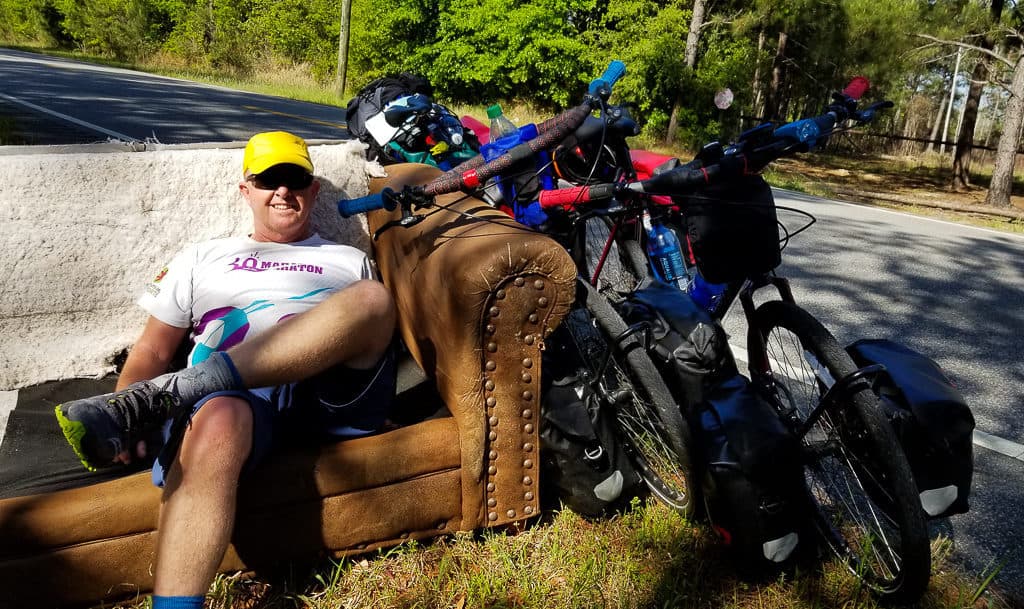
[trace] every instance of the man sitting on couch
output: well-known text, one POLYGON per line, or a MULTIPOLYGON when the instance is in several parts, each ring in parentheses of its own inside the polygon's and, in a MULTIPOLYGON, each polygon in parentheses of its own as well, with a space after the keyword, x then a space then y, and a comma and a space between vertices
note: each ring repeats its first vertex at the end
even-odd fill
POLYGON ((245 146, 241 192, 253 214, 253 231, 249 236, 218 239, 185 247, 148 285, 138 303, 151 315, 125 363, 115 393, 59 404, 55 413, 65 436, 87 469, 107 467, 158 453, 153 468, 154 483, 163 487, 155 570, 153 609, 200 607, 231 538, 239 476, 265 457, 274 440, 286 435, 363 435, 382 426, 395 388, 394 361, 389 349, 395 325, 395 308, 387 289, 373 277, 372 266, 363 251, 325 240, 312 231, 311 215, 319 188, 304 140, 284 131, 255 134, 245 146), (193 343, 186 370, 165 374, 178 347, 190 330, 193 343))

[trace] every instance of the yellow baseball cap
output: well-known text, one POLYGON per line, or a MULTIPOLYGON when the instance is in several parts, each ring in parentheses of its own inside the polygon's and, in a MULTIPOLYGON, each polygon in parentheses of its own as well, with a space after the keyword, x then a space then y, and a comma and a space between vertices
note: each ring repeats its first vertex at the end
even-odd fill
POLYGON ((243 175, 258 174, 275 165, 282 164, 292 164, 300 166, 312 173, 314 168, 308 152, 307 145, 303 139, 290 133, 279 131, 258 133, 250 138, 245 148, 243 162, 243 175))

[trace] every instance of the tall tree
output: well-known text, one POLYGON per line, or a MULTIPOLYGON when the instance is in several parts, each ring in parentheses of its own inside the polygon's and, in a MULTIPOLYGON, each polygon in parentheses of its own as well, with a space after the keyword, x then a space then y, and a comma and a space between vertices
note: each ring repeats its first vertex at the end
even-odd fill
MULTIPOLYGON (((952 189, 961 190, 970 186, 970 164, 980 100, 989 77, 991 57, 983 54, 979 58, 972 71, 969 89, 965 103, 962 123, 958 133, 953 165, 952 189)), ((991 24, 980 36, 979 46, 983 49, 991 51, 994 47, 994 38, 990 28, 998 25, 1001 19, 1004 4, 1003 0, 991 0, 989 16, 991 24)))
POLYGON ((1004 114, 1003 129, 999 139, 993 172, 985 202, 989 205, 1008 208, 1012 206, 1011 199, 1013 180, 1013 173, 1022 125, 1024 121, 1024 52, 1018 52, 1016 61, 1011 63, 1004 57, 997 58, 1013 65, 1013 69, 1006 109, 1004 114))
MULTIPOLYGON (((692 72, 696 67, 697 57, 700 40, 700 34, 705 22, 706 4, 705 0, 694 0, 690 22, 688 30, 684 55, 684 63, 688 71, 692 72)), ((665 141, 666 145, 672 145, 677 130, 680 112, 685 101, 684 97, 685 93, 681 87, 677 93, 672 109, 665 141)))

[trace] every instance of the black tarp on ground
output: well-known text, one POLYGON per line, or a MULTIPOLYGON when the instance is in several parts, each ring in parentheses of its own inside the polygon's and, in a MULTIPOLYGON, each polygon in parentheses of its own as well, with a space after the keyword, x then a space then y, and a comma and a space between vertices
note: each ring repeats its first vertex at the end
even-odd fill
MULTIPOLYGON (((19 390, 16 405, 0 438, 0 499, 36 494, 89 485, 148 469, 152 463, 147 461, 90 472, 86 470, 63 436, 54 414, 56 405, 65 401, 112 392, 117 380, 117 374, 100 379, 75 379, 48 382, 19 390)), ((426 376, 409 355, 399 357, 396 402, 392 411, 392 422, 398 425, 412 424, 432 416, 444 416, 447 412, 433 384, 426 381, 426 376)))
POLYGON ((49 382, 18 390, 17 405, 10 414, 0 447, 0 498, 22 496, 87 485, 126 475, 146 468, 146 464, 139 464, 130 468, 120 467, 92 472, 86 470, 64 438, 54 415, 55 406, 64 401, 113 391, 117 376, 110 376, 103 379, 77 379, 49 382))

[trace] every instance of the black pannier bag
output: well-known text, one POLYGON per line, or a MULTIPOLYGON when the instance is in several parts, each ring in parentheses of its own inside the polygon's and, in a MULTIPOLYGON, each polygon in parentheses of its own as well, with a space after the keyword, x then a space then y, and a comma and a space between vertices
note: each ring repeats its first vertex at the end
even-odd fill
POLYGON ((765 573, 780 566, 793 556, 808 518, 807 511, 808 502, 798 442, 780 420, 771 406, 756 393, 744 376, 737 374, 711 389, 697 413, 699 424, 695 430, 695 442, 705 465, 701 483, 707 514, 713 527, 726 543, 740 570, 749 574, 765 573))
POLYGON ((721 283, 742 280, 749 276, 769 272, 781 263, 778 223, 773 195, 770 187, 759 175, 737 177, 701 190, 701 195, 676 198, 681 208, 682 222, 688 245, 687 255, 708 282, 721 283))
POLYGON ((752 390, 746 378, 738 373, 724 329, 685 293, 663 282, 653 281, 635 292, 617 307, 628 324, 647 323, 652 329, 648 350, 689 419, 694 438, 695 463, 704 464, 701 474, 701 491, 709 520, 729 548, 740 570, 753 574, 763 572, 788 560, 799 541, 799 527, 806 500, 797 442, 783 425, 771 407, 752 390))
POLYGON ((906 455, 919 491, 922 507, 929 517, 938 518, 969 511, 968 501, 973 470, 973 450, 972 439, 975 421, 966 401, 934 360, 896 342, 885 339, 862 339, 848 346, 847 351, 858 366, 881 364, 885 366, 888 375, 880 375, 878 389, 882 407, 906 455))
POLYGON ((659 281, 649 281, 616 307, 627 324, 647 323, 650 327, 652 340, 648 346, 648 352, 679 403, 688 408, 701 402, 706 388, 737 372, 724 329, 712 319, 705 309, 696 304, 690 296, 675 287, 659 281))
POLYGON ((583 366, 578 352, 571 344, 572 339, 564 328, 558 330, 547 340, 543 357, 542 399, 540 431, 541 483, 542 502, 545 508, 556 508, 558 499, 571 510, 586 518, 600 517, 629 506, 629 502, 643 490, 642 481, 617 439, 613 428, 612 413, 603 409, 590 387, 581 377, 583 366))

